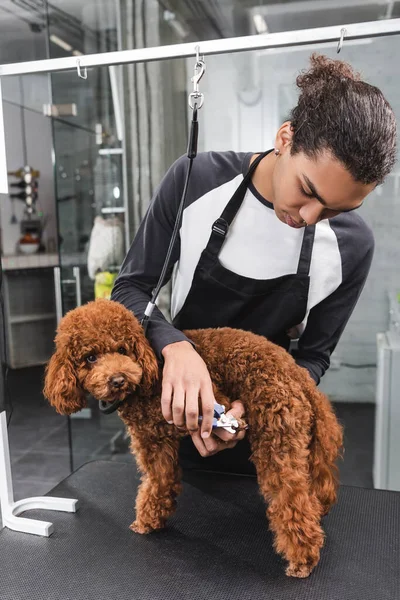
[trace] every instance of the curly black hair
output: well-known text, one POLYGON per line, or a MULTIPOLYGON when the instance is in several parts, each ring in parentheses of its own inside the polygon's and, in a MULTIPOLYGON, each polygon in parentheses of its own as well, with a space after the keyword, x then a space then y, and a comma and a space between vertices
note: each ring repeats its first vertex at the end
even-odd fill
POLYGON ((293 132, 291 153, 304 152, 307 156, 315 158, 321 151, 328 150, 339 160, 357 181, 367 184, 375 182, 381 183, 394 166, 396 159, 396 145, 397 131, 395 115, 390 105, 378 88, 362 80, 348 63, 314 53, 310 58, 311 68, 301 73, 295 80, 300 92, 297 106, 291 111, 290 119, 293 132))

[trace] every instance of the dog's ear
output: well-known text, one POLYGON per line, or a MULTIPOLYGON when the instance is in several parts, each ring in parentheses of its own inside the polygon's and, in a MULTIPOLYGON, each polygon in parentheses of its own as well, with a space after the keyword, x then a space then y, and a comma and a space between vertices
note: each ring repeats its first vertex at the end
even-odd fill
POLYGON ((86 396, 77 379, 74 367, 70 358, 67 354, 56 350, 46 367, 45 380, 43 393, 49 402, 60 414, 67 415, 77 412, 86 406, 86 396))
POLYGON ((159 376, 159 369, 156 357, 147 339, 143 334, 134 342, 134 350, 138 363, 142 369, 142 379, 140 385, 144 393, 149 393, 157 380, 159 376))

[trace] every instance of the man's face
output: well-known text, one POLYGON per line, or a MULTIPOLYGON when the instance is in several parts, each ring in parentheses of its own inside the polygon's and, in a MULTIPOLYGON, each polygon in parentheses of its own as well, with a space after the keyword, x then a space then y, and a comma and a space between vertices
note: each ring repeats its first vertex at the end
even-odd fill
POLYGON ((331 218, 345 211, 353 210, 361 206, 365 197, 376 187, 376 183, 366 184, 356 181, 341 163, 327 150, 321 151, 314 160, 301 152, 291 156, 289 143, 283 147, 276 159, 272 180, 274 199, 274 209, 277 216, 281 221, 292 227, 302 227, 306 224, 312 225, 324 219, 331 218))

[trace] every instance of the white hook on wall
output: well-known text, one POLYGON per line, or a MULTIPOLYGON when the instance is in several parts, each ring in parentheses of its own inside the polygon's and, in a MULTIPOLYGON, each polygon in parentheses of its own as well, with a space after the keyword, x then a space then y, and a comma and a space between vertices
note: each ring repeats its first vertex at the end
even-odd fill
POLYGON ((87 68, 85 67, 84 66, 81 72, 80 58, 76 60, 77 68, 77 72, 79 77, 86 80, 87 78, 87 68))
POLYGON ((340 37, 337 48, 337 53, 340 53, 341 50, 343 45, 344 37, 346 34, 347 33, 345 28, 342 28, 340 32, 340 37))

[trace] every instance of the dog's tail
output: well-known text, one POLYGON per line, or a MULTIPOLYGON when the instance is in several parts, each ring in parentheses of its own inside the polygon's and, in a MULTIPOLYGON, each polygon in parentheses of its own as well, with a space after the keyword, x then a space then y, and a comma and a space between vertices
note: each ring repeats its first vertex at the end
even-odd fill
POLYGON ((314 430, 310 449, 311 453, 310 467, 311 485, 321 504, 324 515, 328 512, 337 499, 337 490, 339 483, 339 472, 337 464, 338 458, 342 455, 343 443, 343 430, 337 419, 332 407, 327 397, 317 389, 314 388, 312 404, 314 408, 314 430))

